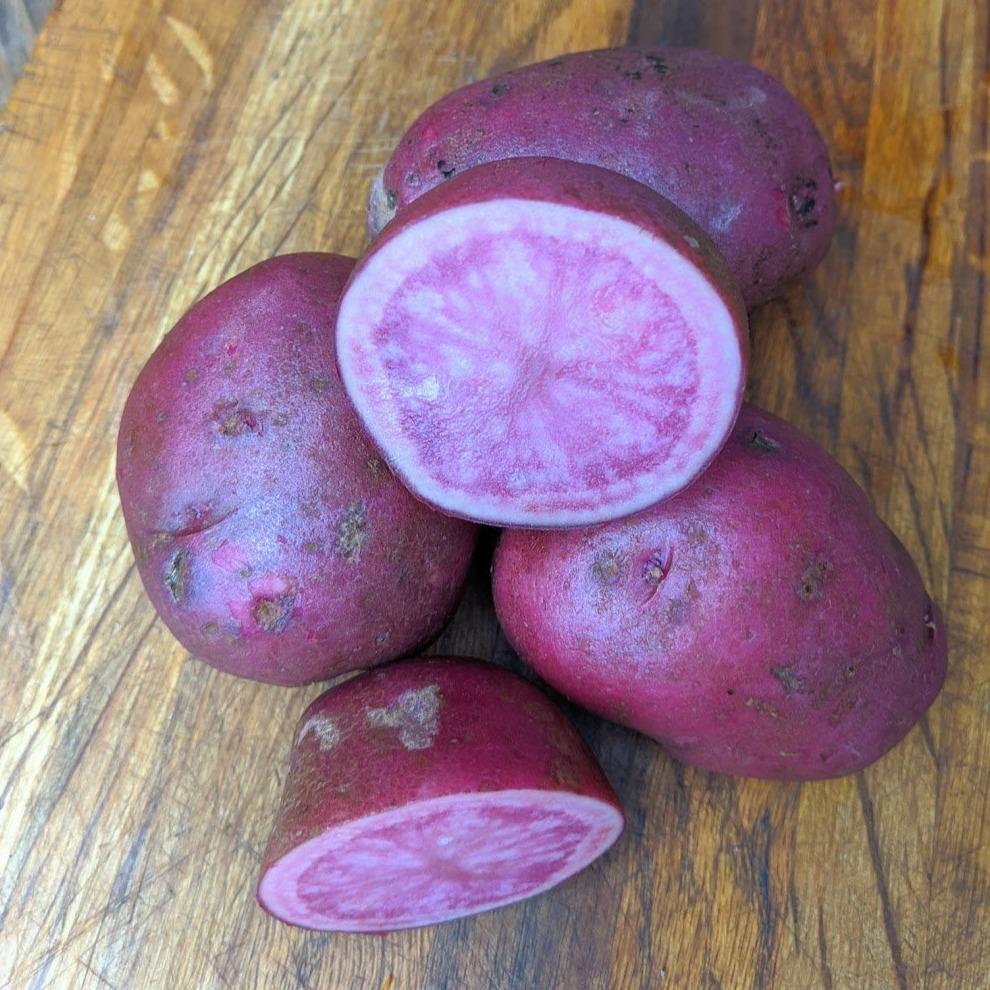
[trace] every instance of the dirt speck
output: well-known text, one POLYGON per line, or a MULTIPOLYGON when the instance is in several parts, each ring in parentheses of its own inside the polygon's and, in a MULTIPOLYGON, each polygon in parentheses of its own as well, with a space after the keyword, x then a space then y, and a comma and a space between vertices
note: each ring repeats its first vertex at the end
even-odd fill
POLYGON ((646 54, 645 58, 651 70, 661 77, 666 76, 669 71, 669 67, 663 58, 654 54, 646 54))
POLYGON ((787 694, 792 694, 801 690, 802 686, 801 680, 795 673, 792 667, 788 666, 770 668, 770 672, 775 679, 779 681, 787 694))
POLYGON ((369 535, 369 528, 366 510, 361 502, 354 502, 348 506, 337 527, 337 533, 336 552, 348 563, 356 562, 369 535))
POLYGON ((369 726, 380 728, 393 728, 398 730, 400 743, 408 750, 422 750, 431 746, 439 729, 439 713, 442 700, 437 684, 431 684, 422 688, 407 690, 386 708, 370 708, 366 710, 366 721, 369 726))
POLYGON ((780 444, 762 431, 756 430, 747 435, 746 442, 747 446, 755 450, 766 452, 774 452, 780 449, 780 444))
POLYGON ((296 744, 301 744, 310 734, 316 737, 320 751, 326 751, 332 749, 339 743, 342 737, 342 731, 333 719, 325 715, 318 714, 313 716, 305 723, 300 732, 296 744))

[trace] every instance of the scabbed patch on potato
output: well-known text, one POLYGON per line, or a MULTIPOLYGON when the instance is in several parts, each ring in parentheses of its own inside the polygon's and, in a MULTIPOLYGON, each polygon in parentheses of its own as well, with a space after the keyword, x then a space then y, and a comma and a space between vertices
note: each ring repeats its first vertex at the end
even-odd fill
POLYGON ((437 514, 411 496, 395 478, 364 435, 341 387, 334 360, 333 328, 340 292, 354 264, 351 259, 325 254, 297 254, 270 259, 232 278, 193 306, 164 339, 140 373, 126 403, 118 436, 117 479, 127 529, 143 583, 158 613, 189 652, 220 669, 262 681, 297 685, 386 661, 411 652, 435 635, 454 609, 475 542, 475 527, 437 514))
POLYGON ((307 708, 297 728, 281 806, 263 861, 258 889, 259 904, 283 922, 317 930, 380 932, 431 924, 495 908, 547 890, 589 864, 613 844, 622 829, 622 813, 608 782, 573 727, 544 693, 513 673, 470 659, 433 658, 401 662, 354 678, 320 696, 307 708))
POLYGON ((522 156, 546 156, 602 166, 643 182, 678 206, 707 232, 726 259, 750 308, 778 294, 784 285, 814 268, 825 254, 835 225, 836 205, 828 153, 819 132, 801 105, 779 82, 756 68, 702 50, 616 48, 572 54, 524 67, 458 89, 433 104, 410 126, 372 187, 368 210, 369 234, 374 236, 390 219, 430 189, 483 162, 522 156))
POLYGON ((699 474, 724 442, 741 404, 747 346, 747 315, 723 261, 704 233, 683 213, 641 183, 598 167, 545 158, 516 158, 479 165, 417 199, 391 224, 354 270, 343 295, 337 325, 337 355, 345 388, 370 435, 409 489, 444 512, 495 525, 542 527, 583 525, 627 515, 674 493, 699 474))
POLYGON ((586 707, 656 738, 679 760, 711 770, 754 777, 808 779, 833 777, 857 771, 882 756, 920 719, 942 686, 946 664, 946 634, 942 619, 906 550, 874 511, 860 488, 819 446, 788 423, 745 405, 733 434, 708 471, 692 487, 664 503, 628 519, 587 530, 503 533, 492 570, 495 605, 505 633, 523 658, 551 685, 586 707))

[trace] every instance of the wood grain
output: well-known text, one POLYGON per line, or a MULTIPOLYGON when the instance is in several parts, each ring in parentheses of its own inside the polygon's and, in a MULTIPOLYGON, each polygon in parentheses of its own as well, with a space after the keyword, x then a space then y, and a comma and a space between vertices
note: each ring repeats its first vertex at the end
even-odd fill
POLYGON ((13 85, 29 56, 37 33, 52 6, 53 0, 0 0, 0 108, 6 103, 13 85))
MULTIPOLYGON (((990 380, 981 346, 987 318, 990 44, 987 6, 959 0, 914 3, 764 0, 553 0, 411 5, 398 0, 65 1, 40 33, 33 60, 0 119, 0 527, 0 986, 88 988, 610 988, 980 988, 990 986, 990 380), (877 766, 850 779, 805 786, 734 780, 684 769, 635 734, 571 710, 624 800, 628 833, 606 858, 556 891, 514 908, 436 928, 375 938, 308 934, 279 926, 257 910, 251 894, 296 717, 318 688, 285 690, 238 682, 188 659, 152 615, 133 567, 113 489, 113 441, 128 386, 159 338, 190 303, 223 278, 272 253, 303 249, 361 251, 364 188, 414 114, 456 84, 557 52, 618 43, 625 39, 709 46, 770 69, 808 105, 829 143, 843 188, 840 229, 816 276, 755 315, 751 396, 816 435, 853 472, 918 561, 951 627, 947 688, 922 725, 877 766)), ((487 539, 458 615, 436 648, 518 665, 494 621, 486 579, 487 539)))

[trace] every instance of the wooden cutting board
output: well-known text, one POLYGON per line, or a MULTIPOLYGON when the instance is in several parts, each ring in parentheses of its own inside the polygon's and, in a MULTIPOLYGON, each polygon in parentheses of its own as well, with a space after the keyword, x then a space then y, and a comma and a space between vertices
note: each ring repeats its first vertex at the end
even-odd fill
MULTIPOLYGON (((981 346, 988 305, 988 7, 970 0, 908 1, 468 0, 411 3, 404 0, 64 0, 51 17, 0 121, 0 980, 11 987, 117 988, 607 988, 977 988, 990 986, 990 371, 981 346), (750 396, 811 432, 849 468, 914 555, 951 626, 950 670, 944 692, 921 725, 881 763, 850 779, 803 786, 729 779, 681 768, 645 738, 577 713, 578 722, 622 797, 629 817, 624 839, 599 863, 553 892, 523 905, 437 928, 380 937, 318 935, 280 927, 254 906, 253 887, 297 715, 320 688, 285 690, 236 681, 187 658, 154 616, 141 591, 118 510, 112 472, 115 429, 129 385, 158 340, 187 306, 222 279, 273 253, 304 249, 361 251, 364 189, 404 128, 425 105, 459 83, 552 54, 629 40, 709 46, 769 68, 801 98, 825 133, 843 184, 840 225, 828 258, 812 279, 756 314, 750 396)), ((479 559, 462 608, 437 648, 517 664, 493 620, 484 559, 479 559)))

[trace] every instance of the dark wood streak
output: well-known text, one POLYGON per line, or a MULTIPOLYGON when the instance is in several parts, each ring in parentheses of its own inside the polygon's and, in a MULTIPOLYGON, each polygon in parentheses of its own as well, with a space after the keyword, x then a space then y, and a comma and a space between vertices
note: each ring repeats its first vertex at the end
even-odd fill
POLYGON ((821 981, 823 990, 833 990, 833 977, 829 963, 827 942, 825 931, 823 908, 819 903, 818 914, 818 945, 821 981))
POLYGON ((897 984, 900 990, 908 990, 909 984, 887 880, 885 863, 876 828, 874 805, 863 773, 858 773, 855 778, 867 837, 870 856, 877 888, 881 903, 885 931, 897 984))

